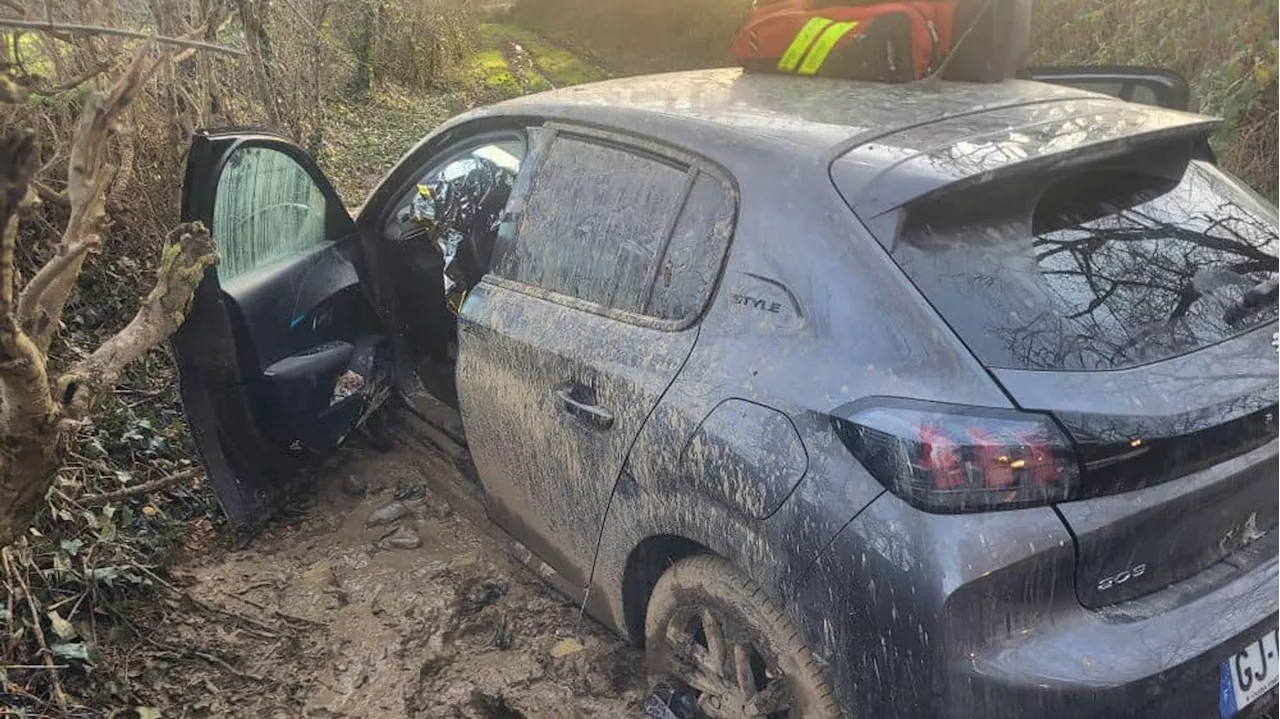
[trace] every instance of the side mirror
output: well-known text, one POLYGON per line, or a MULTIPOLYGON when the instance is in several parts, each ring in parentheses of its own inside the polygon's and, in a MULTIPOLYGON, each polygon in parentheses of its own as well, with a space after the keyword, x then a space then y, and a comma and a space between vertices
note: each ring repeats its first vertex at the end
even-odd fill
POLYGON ((1087 91, 1110 95, 1129 102, 1152 105, 1175 110, 1188 111, 1190 103, 1190 89, 1186 79, 1174 72, 1155 68, 1120 66, 1056 66, 1027 68, 1023 76, 1028 79, 1072 87, 1087 91))

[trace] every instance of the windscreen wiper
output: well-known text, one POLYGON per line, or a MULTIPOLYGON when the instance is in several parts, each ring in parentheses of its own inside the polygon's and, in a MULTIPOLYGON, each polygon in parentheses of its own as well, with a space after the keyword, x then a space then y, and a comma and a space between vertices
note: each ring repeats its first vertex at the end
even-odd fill
POLYGON ((1280 275, 1273 275, 1271 278, 1247 290, 1239 301, 1226 309, 1223 316, 1224 321, 1230 325, 1234 325, 1265 306, 1276 302, 1277 298, 1280 294, 1280 275))

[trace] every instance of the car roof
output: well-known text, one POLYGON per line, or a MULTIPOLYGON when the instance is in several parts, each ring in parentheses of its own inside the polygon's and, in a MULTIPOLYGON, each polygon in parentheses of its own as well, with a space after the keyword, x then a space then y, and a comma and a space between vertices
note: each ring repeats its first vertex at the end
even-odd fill
POLYGON ((1013 165, 1049 165, 1064 157, 1079 157, 1135 142, 1207 133, 1219 125, 1215 119, 1139 104, 1062 85, 1022 80, 982 83, 926 81, 892 84, 750 72, 731 68, 641 76, 582 85, 513 99, 482 110, 478 114, 546 117, 634 132, 697 152, 734 169, 768 169, 775 174, 779 157, 791 166, 827 167, 845 199, 861 216, 872 217, 947 186, 976 181, 1013 165), (750 159, 772 150, 775 162, 763 165, 750 159))
POLYGON ((983 111, 1089 97, 1119 104, 1110 98, 1067 87, 1028 81, 1013 80, 997 83, 962 83, 925 81, 903 84, 891 84, 746 72, 734 67, 631 77, 570 87, 516 98, 466 114, 460 121, 479 115, 532 115, 629 130, 687 145, 686 136, 711 128, 725 142, 739 140, 826 152, 854 140, 983 111))

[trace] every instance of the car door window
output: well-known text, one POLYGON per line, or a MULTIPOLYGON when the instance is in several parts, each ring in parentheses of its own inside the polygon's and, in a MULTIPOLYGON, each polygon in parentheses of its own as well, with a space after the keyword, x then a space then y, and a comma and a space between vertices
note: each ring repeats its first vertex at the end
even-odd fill
POLYGON ((642 311, 650 278, 684 189, 687 170, 659 159, 584 139, 564 136, 555 138, 529 194, 513 250, 504 255, 499 273, 521 282, 606 307, 637 313, 642 311))
POLYGON ((267 147, 246 146, 234 151, 228 158, 219 176, 211 231, 218 242, 222 258, 217 269, 219 280, 225 282, 305 252, 325 242, 327 206, 325 195, 305 168, 283 151, 267 147))
POLYGON ((700 310, 724 256, 733 207, 723 183, 708 173, 648 152, 566 134, 555 136, 525 201, 514 243, 496 262, 495 272, 501 276, 602 307, 671 320, 685 319, 700 310))

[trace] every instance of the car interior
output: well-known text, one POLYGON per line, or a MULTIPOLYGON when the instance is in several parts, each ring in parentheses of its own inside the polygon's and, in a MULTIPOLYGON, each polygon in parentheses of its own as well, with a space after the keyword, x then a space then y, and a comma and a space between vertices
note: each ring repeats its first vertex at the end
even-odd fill
POLYGON ((383 221, 379 252, 396 294, 391 304, 397 326, 428 392, 453 408, 458 405, 453 375, 457 329, 454 315, 467 289, 478 283, 488 269, 502 215, 527 148, 524 138, 519 135, 508 134, 478 141, 427 167, 417 181, 405 188, 383 221))

